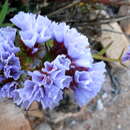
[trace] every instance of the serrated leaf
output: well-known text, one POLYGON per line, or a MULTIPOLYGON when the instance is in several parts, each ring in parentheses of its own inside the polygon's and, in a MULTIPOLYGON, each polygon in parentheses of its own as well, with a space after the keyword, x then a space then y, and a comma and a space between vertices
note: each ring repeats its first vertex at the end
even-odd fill
POLYGON ((0 12, 0 24, 2 24, 4 22, 5 18, 8 13, 9 6, 8 1, 9 0, 6 0, 2 7, 1 11, 0 12))

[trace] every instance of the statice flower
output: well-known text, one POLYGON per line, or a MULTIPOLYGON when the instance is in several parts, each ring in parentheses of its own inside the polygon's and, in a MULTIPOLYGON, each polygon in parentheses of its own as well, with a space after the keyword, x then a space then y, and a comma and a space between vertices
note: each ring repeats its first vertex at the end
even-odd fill
MULTIPOLYGON (((15 39, 16 31, 16 29, 9 27, 5 27, 7 28, 2 28, 0 29, 1 41, 3 38, 3 41, 6 40, 8 41, 10 46, 12 45, 14 48, 14 43, 13 43, 15 39)), ((16 47, 15 46, 15 48, 16 48, 16 47)))
POLYGON ((15 38, 16 30, 12 28, 6 27, 8 28, 1 28, 0 31, 0 51, 1 49, 0 54, 0 63, 1 65, 0 70, 3 72, 2 77, 5 77, 2 79, 14 78, 12 79, 17 80, 19 77, 21 72, 20 71, 21 68, 19 58, 15 56, 15 52, 16 54, 19 50, 19 48, 14 46, 16 45, 13 44, 15 38))
POLYGON ((17 105, 29 110, 30 105, 35 101, 40 103, 44 109, 48 108, 51 109, 59 105, 60 101, 63 99, 65 90, 72 91, 74 101, 81 107, 86 104, 90 102, 97 94, 99 92, 104 81, 105 64, 102 62, 94 63, 89 46, 89 42, 87 37, 78 32, 75 28, 72 28, 63 22, 61 23, 53 22, 45 16, 38 15, 30 13, 20 12, 12 18, 11 21, 14 24, 19 28, 18 33, 21 37, 18 37, 16 42, 18 46, 17 48, 14 43, 17 30, 9 27, 0 29, 0 78, 1 84, 0 93, 0 97, 12 98, 17 105))
POLYGON ((14 54, 20 51, 19 48, 14 45, 14 42, 16 33, 16 29, 9 27, 5 27, 7 28, 0 28, 0 48, 1 52, 4 52, 8 53, 6 52, 10 53, 14 53, 14 54))
POLYGON ((19 58, 14 55, 19 51, 19 48, 14 45, 14 42, 16 33, 16 29, 14 29, 10 27, 5 27, 7 28, 0 28, 0 79, 1 83, 0 83, 2 88, 0 90, 0 96, 1 98, 6 97, 10 98, 12 97, 12 93, 13 89, 17 88, 13 86, 17 85, 15 84, 17 83, 12 80, 18 80, 21 74, 21 68, 19 58))
POLYGON ((124 55, 122 58, 123 63, 124 62, 128 60, 130 60, 130 47, 129 45, 128 50, 124 55))
POLYGON ((11 21, 13 23, 22 30, 20 32, 21 39, 27 47, 32 48, 34 48, 35 44, 38 43, 42 43, 50 39, 51 37, 51 36, 50 32, 49 27, 51 23, 51 21, 46 17, 40 16, 42 15, 37 15, 30 13, 19 12, 19 13, 12 18, 11 21))
POLYGON ((98 62, 100 63, 96 63, 92 65, 93 67, 87 71, 76 71, 74 77, 74 83, 76 84, 72 84, 72 87, 71 85, 73 92, 74 90, 74 98, 76 102, 79 106, 82 106, 90 102, 97 94, 100 90, 103 82, 104 82, 105 78, 104 76, 105 68, 105 64, 102 62, 98 62))
POLYGON ((36 19, 35 20, 36 16, 37 15, 30 13, 19 12, 19 13, 12 18, 11 19, 12 24, 13 23, 22 30, 27 31, 27 30, 31 30, 35 25, 36 19))
POLYGON ((64 23, 60 23, 60 24, 53 22, 51 26, 52 34, 52 39, 56 41, 55 43, 56 49, 54 49, 54 53, 56 52, 60 54, 65 54, 71 60, 71 64, 68 67, 66 74, 71 76, 73 80, 72 81, 70 85, 70 87, 73 91, 74 99, 79 106, 82 106, 86 104, 92 100, 97 94, 100 91, 102 84, 104 81, 105 64, 103 62, 97 63, 94 64, 90 49, 88 39, 83 35, 78 32, 77 31, 76 29, 72 28, 71 28, 64 23), (59 51, 55 50, 58 49, 59 51), (60 50, 61 48, 61 52, 60 50))
POLYGON ((18 84, 15 82, 10 82, 8 83, 7 83, 4 85, 3 86, 0 90, 0 98, 13 98, 14 97, 13 93, 16 88, 17 88, 18 84))
POLYGON ((93 62, 93 59, 91 55, 90 48, 88 48, 89 44, 88 40, 85 36, 80 34, 76 29, 72 28, 69 27, 69 26, 64 23, 58 23, 60 24, 53 22, 50 28, 51 28, 52 35, 52 39, 56 41, 58 45, 56 46, 62 46, 59 48, 62 48, 64 44, 64 48, 66 49, 67 53, 67 55, 74 61, 72 62, 76 64, 75 65, 83 67, 90 67, 92 62, 93 62))
POLYGON ((55 22, 53 22, 50 27, 51 31, 51 36, 53 40, 54 38, 57 42, 61 43, 64 42, 64 36, 66 32, 71 28, 64 23, 59 23, 59 24, 55 22))
POLYGON ((13 54, 11 54, 7 59, 6 61, 5 59, 4 73, 4 74, 6 78, 13 78, 15 80, 19 79, 19 78, 21 74, 20 68, 21 69, 19 58, 17 57, 13 54))
POLYGON ((57 57, 53 62, 56 67, 57 65, 57 68, 67 70, 71 69, 70 68, 71 63, 70 59, 68 59, 65 55, 61 54, 63 55, 58 55, 57 57))
POLYGON ((63 57, 64 59, 64 60, 62 59, 63 62, 68 62, 67 64, 71 63, 70 62, 68 58, 67 60, 63 55, 59 58, 58 56, 53 62, 45 62, 45 68, 43 68, 41 72, 39 71, 37 71, 29 72, 29 74, 32 78, 32 80, 29 80, 25 81, 24 86, 25 87, 17 90, 15 90, 15 94, 14 101, 18 104, 16 105, 20 105, 24 108, 28 109, 30 105, 31 105, 33 101, 36 101, 41 103, 43 108, 49 108, 51 109, 58 105, 60 100, 63 99, 63 91, 61 91, 65 88, 68 88, 72 79, 70 76, 66 76, 65 73, 65 67, 69 65, 64 65, 61 63, 59 66, 60 58, 63 57))

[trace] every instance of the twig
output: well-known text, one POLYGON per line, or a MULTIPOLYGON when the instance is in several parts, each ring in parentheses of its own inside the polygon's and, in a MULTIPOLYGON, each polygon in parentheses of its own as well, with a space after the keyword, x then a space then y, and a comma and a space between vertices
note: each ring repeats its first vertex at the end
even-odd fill
MULTIPOLYGON (((128 35, 123 32, 116 31, 109 29, 102 29, 90 26, 85 26, 85 28, 92 30, 96 30, 98 32, 108 32, 115 33, 120 35, 124 35, 128 37, 130 36, 128 35)), ((80 25, 79 24, 79 26, 80 26, 80 25)))
MULTIPOLYGON (((117 33, 117 34, 126 35, 122 32, 120 32, 108 29, 101 29, 100 31, 108 32, 117 33)), ((127 36, 128 36, 128 35, 127 34, 127 36)))
POLYGON ((104 56, 96 55, 98 54, 94 54, 92 55, 94 59, 98 60, 102 60, 108 62, 119 62, 119 59, 113 58, 109 58, 104 56))
POLYGON ((130 18, 130 15, 126 15, 128 16, 121 16, 113 18, 100 19, 96 20, 92 20, 80 21, 73 20, 69 21, 65 21, 68 23, 82 23, 80 24, 81 26, 88 25, 95 25, 102 24, 106 24, 114 22, 117 22, 130 18))
POLYGON ((49 17, 54 15, 64 10, 73 6, 74 6, 79 3, 79 1, 75 1, 70 4, 66 6, 55 11, 47 15, 49 17))
POLYGON ((80 111, 75 113, 68 113, 63 116, 60 117, 54 120, 53 123, 56 124, 60 122, 64 121, 69 118, 74 118, 84 115, 86 110, 86 106, 85 106, 83 107, 82 107, 80 111))
MULTIPOLYGON (((103 4, 109 5, 122 6, 123 5, 130 6, 130 2, 116 2, 110 1, 103 4)), ((100 1, 99 3, 101 3, 100 1)))
POLYGON ((103 0, 93 0, 95 1, 89 0, 82 0, 83 2, 88 3, 99 3, 107 5, 121 6, 123 5, 130 6, 130 2, 125 2, 123 1, 124 2, 117 0, 119 1, 111 1, 113 0, 109 1, 110 0, 103 2, 103 0))

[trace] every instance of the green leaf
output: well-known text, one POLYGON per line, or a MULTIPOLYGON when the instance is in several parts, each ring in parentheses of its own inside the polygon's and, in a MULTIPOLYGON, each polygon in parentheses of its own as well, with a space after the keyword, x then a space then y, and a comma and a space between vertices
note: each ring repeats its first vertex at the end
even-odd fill
POLYGON ((2 7, 1 11, 0 12, 0 24, 2 24, 4 22, 5 18, 8 13, 9 6, 8 1, 9 0, 6 0, 2 7))
POLYGON ((104 48, 99 52, 97 54, 102 56, 102 55, 106 53, 107 50, 111 47, 112 43, 113 42, 110 43, 104 48))
POLYGON ((13 27, 14 25, 10 23, 2 23, 4 24, 0 24, 0 27, 4 27, 9 26, 13 27))
POLYGON ((11 12, 17 11, 17 8, 9 8, 8 10, 8 14, 11 12))
POLYGON ((52 40, 48 40, 46 43, 47 47, 49 47, 51 48, 55 45, 53 43, 55 42, 52 40))

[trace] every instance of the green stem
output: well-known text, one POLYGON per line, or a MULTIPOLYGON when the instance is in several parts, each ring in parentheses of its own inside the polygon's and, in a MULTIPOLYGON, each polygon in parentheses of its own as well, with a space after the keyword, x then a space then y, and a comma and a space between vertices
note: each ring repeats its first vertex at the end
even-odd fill
POLYGON ((96 54, 100 55, 104 55, 109 48, 111 47, 112 43, 113 42, 110 43, 104 48, 99 52, 96 54))
POLYGON ((99 60, 101 60, 109 62, 119 62, 119 59, 111 58, 106 57, 96 54, 94 54, 92 55, 94 59, 99 60))

